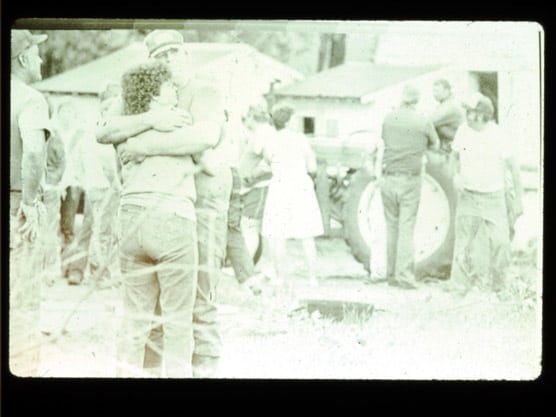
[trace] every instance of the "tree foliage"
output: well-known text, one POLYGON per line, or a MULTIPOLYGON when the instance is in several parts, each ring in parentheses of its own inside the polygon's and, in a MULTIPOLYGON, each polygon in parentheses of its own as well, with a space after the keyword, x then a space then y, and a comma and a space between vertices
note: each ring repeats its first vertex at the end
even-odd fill
POLYGON ((43 61, 42 72, 43 70, 43 78, 47 78, 105 55, 118 49, 126 45, 135 40, 143 38, 138 31, 130 30, 46 30, 41 32, 49 36, 47 41, 40 45, 40 50, 43 61))
MULTIPOLYGON (((226 31, 208 30, 180 30, 186 42, 201 42, 244 43, 250 45, 259 51, 307 75, 341 64, 345 60, 346 44, 346 34, 321 34, 313 32, 271 31, 262 31, 230 30, 226 31)), ((43 63, 43 77, 47 78, 98 58, 125 46, 134 41, 141 41, 148 32, 147 30, 45 30, 40 32, 49 35, 48 40, 40 46, 43 63)))

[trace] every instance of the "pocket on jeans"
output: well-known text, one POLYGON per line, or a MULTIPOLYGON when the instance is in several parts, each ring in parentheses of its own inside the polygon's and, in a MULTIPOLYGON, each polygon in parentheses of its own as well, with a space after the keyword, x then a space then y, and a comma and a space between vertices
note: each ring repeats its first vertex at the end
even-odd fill
POLYGON ((125 206, 120 208, 119 212, 119 216, 117 235, 119 240, 126 239, 137 232, 141 221, 140 217, 144 210, 137 210, 125 206))
POLYGON ((161 254, 179 253, 192 251, 197 246, 196 231, 193 222, 176 215, 170 215, 170 216, 158 219, 145 229, 144 238, 149 240, 152 248, 161 254))

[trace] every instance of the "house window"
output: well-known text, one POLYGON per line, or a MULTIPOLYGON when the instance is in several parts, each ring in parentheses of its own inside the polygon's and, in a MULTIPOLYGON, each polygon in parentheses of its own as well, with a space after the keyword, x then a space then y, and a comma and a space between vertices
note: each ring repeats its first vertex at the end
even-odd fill
POLYGON ((327 120, 326 125, 326 136, 329 137, 337 137, 339 133, 338 120, 327 120))
POLYGON ((314 135, 315 133, 315 118, 313 117, 304 117, 303 120, 303 133, 307 135, 314 135))

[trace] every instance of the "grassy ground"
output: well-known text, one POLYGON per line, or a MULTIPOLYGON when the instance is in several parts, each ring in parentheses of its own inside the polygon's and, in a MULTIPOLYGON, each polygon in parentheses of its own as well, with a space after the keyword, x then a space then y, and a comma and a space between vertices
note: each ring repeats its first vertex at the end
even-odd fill
MULTIPOLYGON (((319 240, 318 245, 322 278, 318 288, 309 287, 300 258, 300 247, 294 244, 289 245, 291 276, 287 286, 278 288, 268 285, 261 296, 255 297, 236 283, 229 270, 225 270, 219 288, 221 330, 223 341, 222 360, 218 378, 354 379, 532 379, 540 372, 540 307, 535 286, 535 271, 528 262, 514 262, 514 269, 519 272, 516 279, 525 290, 513 291, 511 300, 503 302, 484 294, 471 294, 463 300, 454 298, 441 291, 435 282, 423 284, 415 291, 406 291, 389 287, 383 284, 368 285, 363 282, 363 269, 349 257, 349 250, 341 240, 319 240), (348 300, 373 304, 373 314, 348 312, 341 321, 299 307, 305 299, 348 300)), ((115 375, 115 337, 121 315, 119 289, 91 290, 88 286, 70 287, 60 280, 44 294, 42 323, 44 334, 41 371, 43 376, 72 377, 111 377, 115 375), (56 340, 51 339, 70 314, 65 333, 56 340)))
MULTIPOLYGON (((535 194, 526 195, 526 214, 519 220, 510 275, 509 298, 503 302, 488 294, 472 293, 462 300, 442 292, 438 281, 421 283, 416 291, 405 291, 382 284, 367 285, 363 282, 367 272, 356 262, 342 239, 318 239, 317 244, 319 257, 318 272, 321 278, 319 287, 311 287, 305 275, 300 246, 292 241, 288 246, 290 276, 285 287, 266 286, 262 296, 256 297, 237 284, 229 269, 224 269, 218 292, 223 347, 219 378, 356 379, 533 379, 540 373, 542 310, 542 279, 539 255, 542 251, 539 240, 538 199, 535 194), (302 307, 305 299, 340 300, 367 303, 373 306, 372 314, 350 311, 340 322, 318 312, 310 313, 302 307)), ((61 278, 43 291, 41 326, 42 330, 41 375, 48 377, 115 377, 116 336, 122 316, 121 297, 119 288, 95 289, 88 285, 70 286, 61 278)))

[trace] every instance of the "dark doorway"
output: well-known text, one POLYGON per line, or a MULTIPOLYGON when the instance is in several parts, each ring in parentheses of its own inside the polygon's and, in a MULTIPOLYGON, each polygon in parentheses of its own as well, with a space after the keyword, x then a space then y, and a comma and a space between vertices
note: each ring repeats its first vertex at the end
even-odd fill
POLYGON ((497 123, 499 119, 498 102, 498 74, 495 72, 472 72, 473 75, 476 76, 478 83, 479 91, 483 94, 491 99, 495 109, 494 114, 494 118, 497 123))

